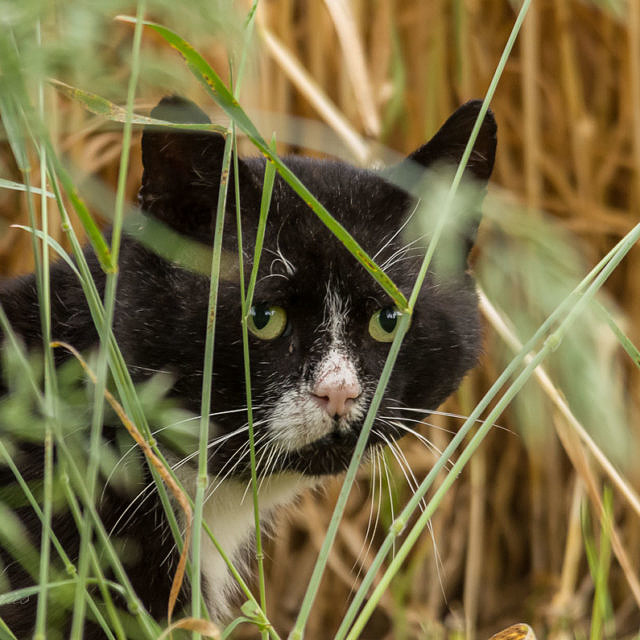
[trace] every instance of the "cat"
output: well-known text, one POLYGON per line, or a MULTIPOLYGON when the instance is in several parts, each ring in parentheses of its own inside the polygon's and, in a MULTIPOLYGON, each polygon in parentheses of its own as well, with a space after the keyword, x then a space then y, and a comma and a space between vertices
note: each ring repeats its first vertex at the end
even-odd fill
MULTIPOLYGON (((251 368, 261 510, 264 519, 325 476, 346 470, 398 323, 399 313, 390 298, 279 175, 274 185, 262 257, 249 321, 251 368)), ((458 386, 464 375, 476 364, 481 348, 481 330, 474 282, 466 258, 476 239, 481 198, 494 165, 497 126, 491 112, 487 111, 464 175, 481 187, 462 233, 463 256, 443 278, 430 271, 423 285, 380 410, 402 422, 404 406, 435 410, 458 386)), ((183 408, 199 415, 209 286, 208 277, 169 262, 127 235, 123 238, 113 331, 135 382, 143 381, 159 370, 172 375, 171 397, 183 408)), ((398 165, 379 173, 334 160, 292 156, 284 158, 287 165, 408 296, 422 260, 422 252, 409 249, 401 232, 415 207, 415 198, 392 180, 409 165, 423 169, 458 165, 482 103, 474 100, 463 105, 445 122, 435 136, 398 165)), ((238 558, 251 540, 254 508, 246 490, 250 472, 238 280, 233 278, 221 281, 217 309, 208 469, 211 479, 203 516, 230 557, 238 558)), ((138 204, 146 216, 199 243, 211 246, 225 138, 217 133, 146 126, 142 138, 143 175, 138 204)), ((123 562, 143 605, 159 620, 165 618, 177 552, 156 492, 143 487, 152 487, 146 465, 139 459, 143 477, 133 490, 106 483, 97 505, 108 532, 128 542, 123 562)), ((52 337, 87 353, 99 340, 77 277, 65 262, 57 262, 50 268, 52 337)), ((0 302, 14 329, 28 349, 40 349, 42 340, 35 279, 33 274, 0 283, 0 302)), ((246 274, 251 268, 266 159, 237 158, 246 274)), ((225 565, 209 540, 204 541, 201 568, 204 599, 214 620, 226 616, 233 583, 225 565)), ((209 123, 209 118, 194 104, 175 95, 163 99, 150 114, 156 119, 184 123, 209 123)), ((19 639, 32 633, 36 597, 0 608, 0 615, 19 639)), ((28 482, 42 477, 42 445, 37 443, 15 445, 14 458, 28 482)), ((54 513, 54 530, 74 562, 78 551, 78 530, 65 508, 54 513)), ((237 255, 234 179, 231 174, 222 248, 237 255)), ((3 549, 0 568, 13 589, 34 583, 18 560, 3 549)), ((195 488, 197 462, 167 448, 166 454, 187 489, 195 488)), ((371 448, 402 435, 400 427, 377 419, 367 447, 371 448)), ((41 525, 29 507, 16 509, 38 546, 41 525)), ((85 255, 102 296, 106 279, 91 249, 85 255)), ((115 419, 104 428, 105 441, 113 440, 123 431, 115 419)), ((15 483, 14 475, 0 462, 0 488, 15 483)), ((89 628, 85 637, 103 637, 101 630, 89 628)), ((185 583, 180 600, 185 603, 190 585, 185 583)), ((66 357, 57 349, 58 365, 66 357)))

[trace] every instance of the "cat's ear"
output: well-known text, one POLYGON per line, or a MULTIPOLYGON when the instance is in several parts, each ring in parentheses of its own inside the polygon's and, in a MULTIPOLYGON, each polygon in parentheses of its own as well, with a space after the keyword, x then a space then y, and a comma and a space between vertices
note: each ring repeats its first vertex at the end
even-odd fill
MULTIPOLYGON (((429 141, 411 154, 402 162, 391 169, 391 178, 396 185, 414 192, 418 189, 426 204, 436 208, 446 199, 453 174, 460 162, 482 105, 480 99, 466 103, 456 110, 429 141)), ((449 245, 440 251, 442 269, 452 272, 459 272, 466 268, 468 255, 475 241, 481 216, 480 210, 487 183, 493 169, 497 139, 497 127, 492 111, 487 111, 481 125, 463 175, 464 181, 458 189, 442 244, 449 245)), ((428 235, 434 220, 424 220, 418 231, 428 235)))
MULTIPOLYGON (((210 233, 217 199, 225 140, 224 135, 214 132, 163 127, 156 125, 147 125, 144 130, 142 138, 142 150, 143 174, 139 198, 141 208, 182 233, 200 238, 210 233)), ((195 124, 209 124, 210 120, 200 108, 190 101, 178 96, 170 96, 162 99, 149 115, 155 119, 176 123, 195 124)))
MULTIPOLYGON (((435 135, 428 142, 408 156, 409 160, 422 166, 427 167, 437 164, 451 165, 455 167, 459 164, 481 108, 483 102, 479 100, 472 100, 459 107, 446 121, 435 135)), ((497 140, 497 126, 492 112, 488 110, 483 120, 466 167, 465 172, 468 176, 483 182, 487 182, 493 169, 497 140)))

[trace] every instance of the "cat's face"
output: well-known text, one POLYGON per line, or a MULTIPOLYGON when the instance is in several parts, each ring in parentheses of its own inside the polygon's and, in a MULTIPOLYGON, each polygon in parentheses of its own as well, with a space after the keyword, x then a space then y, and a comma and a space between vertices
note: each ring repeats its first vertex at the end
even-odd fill
MULTIPOLYGON (((398 325, 399 313, 389 297, 286 183, 276 178, 251 314, 248 320, 253 404, 259 474, 288 470, 317 475, 342 471, 347 467, 398 325)), ((456 388, 462 377, 475 363, 480 347, 480 329, 474 285, 465 268, 467 251, 475 235, 476 219, 466 231, 464 254, 459 269, 445 278, 427 275, 370 437, 370 445, 401 437, 404 407, 433 410, 456 388)), ((412 198, 379 175, 338 162, 291 157, 287 161, 292 170, 388 274, 408 298, 417 275, 426 243, 409 244, 401 230, 415 204, 412 198)), ((210 243, 219 182, 222 139, 218 136, 147 130, 143 142, 144 176, 140 199, 144 209, 181 232, 210 243)), ((239 282, 221 282, 216 323, 212 410, 214 414, 210 466, 211 473, 245 475, 249 467, 246 425, 246 408, 239 282)), ((158 364, 177 371, 176 391, 197 410, 201 381, 203 332, 188 330, 195 316, 203 329, 210 284, 206 278, 170 266, 164 286, 172 287, 174 297, 188 297, 187 311, 167 310, 176 338, 189 334, 183 346, 175 345, 173 360, 158 364)), ((459 160, 479 106, 470 104, 458 110, 433 140, 411 156, 421 166, 459 160)), ((246 276, 251 270, 265 160, 256 158, 240 160, 240 191, 246 276)), ((491 170, 495 148, 495 125, 490 115, 482 127, 467 174, 486 182, 491 170)), ((152 115, 164 119, 201 122, 206 117, 193 106, 173 98, 163 102, 152 115)), ((238 253, 234 198, 230 196, 225 225, 224 248, 238 253)))

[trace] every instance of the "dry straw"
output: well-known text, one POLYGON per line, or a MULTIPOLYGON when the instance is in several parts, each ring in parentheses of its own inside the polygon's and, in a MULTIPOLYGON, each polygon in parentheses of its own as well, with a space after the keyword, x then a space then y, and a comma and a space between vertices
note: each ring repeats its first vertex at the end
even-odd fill
MULTIPOLYGON (((623 352, 605 321, 595 322, 592 363, 604 378, 615 385, 597 424, 581 412, 589 400, 564 389, 562 367, 554 358, 545 371, 537 371, 543 390, 502 417, 498 428, 475 454, 469 468, 447 494, 377 608, 362 637, 381 638, 485 637, 511 622, 527 621, 544 638, 586 637, 591 631, 595 578, 586 559, 588 547, 605 549, 609 540, 613 556, 607 583, 608 619, 618 637, 632 637, 640 623, 640 568, 639 467, 628 463, 640 454, 639 370, 623 352), (604 484, 613 486, 612 527, 601 527, 604 484), (627 458, 614 447, 622 423, 627 458)), ((638 222, 640 207, 640 5, 636 3, 535 0, 492 104, 500 130, 494 182, 510 194, 495 209, 490 203, 476 258, 480 274, 503 251, 514 250, 521 262, 557 240, 556 227, 569 232, 575 244, 562 240, 552 259, 565 252, 578 279, 638 222), (523 212, 522 230, 544 210, 553 216, 555 228, 541 222, 532 234, 544 234, 537 244, 524 232, 517 236, 500 206, 523 212)), ((518 3, 475 0, 388 0, 264 1, 258 6, 255 53, 249 64, 240 102, 249 108, 320 119, 341 138, 357 162, 368 164, 374 157, 372 137, 403 153, 419 146, 460 102, 484 95, 514 20, 518 3)), ((339 627, 348 599, 361 583, 396 512, 390 502, 406 503, 411 493, 394 460, 390 474, 363 471, 349 501, 304 638, 327 638, 339 627), (371 494, 382 508, 371 506, 371 494)), ((320 496, 306 496, 298 509, 278 526, 278 536, 266 546, 267 616, 282 636, 292 628, 339 489, 337 480, 320 496)), ((484 361, 445 410, 467 415, 503 368, 503 339, 515 347, 529 337, 516 312, 537 302, 524 290, 532 285, 541 299, 547 285, 521 276, 504 281, 512 297, 497 299, 489 281, 482 302, 487 324, 484 361)), ((46 101, 60 116, 50 127, 54 146, 85 176, 98 175, 116 189, 122 135, 78 104, 47 88, 46 101)), ((606 285, 616 320, 633 344, 640 344, 640 250, 634 248, 606 285)), ((0 268, 3 274, 24 273, 32 267, 29 234, 8 229, 0 234, 0 268)), ((166 78, 150 60, 164 55, 160 41, 144 40, 138 113, 162 93, 166 78)), ((445 449, 461 420, 433 415, 428 424, 414 425, 436 448, 445 449)), ((403 444, 401 457, 419 482, 427 475, 435 459, 417 439, 403 444)), ((0 189, 0 214, 7 223, 27 223, 27 201, 17 190, 0 189)), ((227 67, 219 42, 196 30, 199 49, 218 71, 227 67)), ((1 187, 23 182, 6 145, 0 150, 1 187)), ((121 186, 133 202, 140 176, 134 129, 130 173, 121 186)), ((130 42, 131 31, 104 18, 105 42, 130 42)), ((49 234, 64 244, 59 208, 49 202, 49 234)), ((162 12, 171 9, 157 3, 152 18, 169 25, 162 12)), ((115 49, 105 48, 103 64, 112 71, 115 49)), ((57 79, 79 84, 63 65, 57 79)), ((278 140, 296 142, 294 133, 278 130, 278 140)), ((112 99, 123 104, 126 92, 122 83, 112 99)), ((39 170, 29 174, 36 188, 43 182, 39 170)), ((600 390, 586 386, 585 397, 600 390)), ((194 92, 187 84, 174 88, 194 92)))

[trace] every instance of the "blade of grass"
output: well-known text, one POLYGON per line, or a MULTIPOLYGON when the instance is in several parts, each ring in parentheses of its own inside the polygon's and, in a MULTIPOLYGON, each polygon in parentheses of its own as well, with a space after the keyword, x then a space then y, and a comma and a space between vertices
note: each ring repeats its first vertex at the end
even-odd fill
POLYGON ((12 228, 20 229, 36 235, 41 240, 46 240, 47 245, 55 251, 69 266, 78 278, 81 279, 82 277, 76 266, 71 258, 61 245, 53 238, 49 235, 45 235, 44 232, 39 229, 35 230, 30 227, 16 224, 17 225, 11 225, 12 228))
MULTIPOLYGON (((46 406, 45 416, 44 457, 43 464, 44 504, 40 545, 39 579, 42 589, 38 594, 34 635, 37 640, 44 639, 47 613, 47 585, 49 581, 49 565, 52 511, 52 490, 53 458, 52 420, 55 420, 56 408, 55 404, 56 390, 53 356, 49 344, 51 332, 49 274, 48 252, 45 242, 40 253, 37 235, 31 234, 35 267, 35 274, 44 353, 45 375, 44 401, 46 406)), ((24 162, 28 162, 26 143, 27 136, 19 135, 19 129, 24 128, 25 116, 20 104, 9 112, 17 118, 7 130, 13 150, 20 149, 18 156, 24 162), (18 133, 18 137, 10 138, 18 133)), ((34 231, 38 228, 31 190, 29 165, 23 164, 20 168, 22 172, 27 193, 27 203, 30 227, 34 231)), ((41 222, 43 226, 43 234, 47 236, 48 224, 47 207, 48 201, 46 197, 41 197, 41 222)), ((47 160, 44 150, 40 148, 40 176, 42 188, 46 191, 46 172, 42 163, 47 160)), ((39 113, 44 114, 44 101, 42 83, 38 82, 39 113)), ((40 23, 36 22, 34 46, 41 48, 40 23)), ((22 86, 20 72, 15 70, 17 86, 22 86)), ((8 95, 8 100, 16 101, 16 94, 8 95)), ((11 54, 17 54, 17 50, 11 47, 11 54)))
POLYGON ((227 136, 223 152, 221 173, 216 212, 213 251, 211 265, 208 310, 208 318, 206 330, 201 401, 199 441, 198 472, 193 516, 194 520, 192 554, 193 571, 192 582, 192 615, 199 618, 202 605, 200 566, 200 558, 202 534, 202 515, 205 493, 208 483, 208 470, 209 414, 211 410, 211 390, 213 370, 215 328, 217 316, 217 299, 220 280, 220 265, 225 214, 228 189, 228 183, 234 134, 233 129, 231 135, 227 136))
POLYGON ((610 598, 607 587, 611 558, 611 534, 613 502, 611 490, 606 486, 603 493, 603 510, 601 516, 600 539, 600 546, 595 571, 592 575, 595 584, 590 633, 590 640, 598 640, 604 637, 615 637, 615 630, 608 630, 609 623, 613 621, 610 598))
MULTIPOLYGON (((539 384, 567 422, 577 433, 579 437, 591 452, 594 458, 601 466, 612 482, 619 490, 636 514, 640 517, 640 498, 632 487, 618 471, 596 443, 583 425, 575 416, 561 392, 555 387, 544 368, 540 367, 534 372, 539 384)), ((480 307, 486 317, 497 332, 513 351, 520 352, 522 348, 521 344, 483 292, 479 290, 480 307)), ((603 313, 608 313, 605 308, 596 301, 595 305, 603 313)), ((619 330, 611 317, 611 321, 619 332, 619 330)), ((621 333, 623 338, 627 338, 621 333)))
MULTIPOLYGON (((61 181, 66 188, 72 202, 78 211, 80 217, 87 229, 88 235, 94 239, 94 247, 104 270, 107 271, 111 268, 109 252, 103 250, 106 244, 90 216, 86 207, 77 195, 70 178, 63 169, 55 153, 42 124, 38 120, 37 115, 30 106, 28 95, 24 88, 23 83, 19 79, 14 85, 19 96, 22 111, 26 116, 26 128, 30 129, 33 124, 38 135, 30 134, 36 142, 45 147, 47 167, 52 178, 52 183, 57 202, 63 215, 63 228, 70 236, 75 256, 83 276, 83 289, 92 308, 91 299, 93 295, 94 310, 100 310, 101 301, 92 279, 91 273, 69 221, 58 189, 57 178, 61 181), (93 237, 93 231, 97 231, 98 237, 93 237)), ((134 610, 138 610, 144 628, 151 634, 151 628, 131 590, 132 596, 131 602, 134 610)), ((111 561, 117 565, 117 557, 112 548, 107 536, 103 534, 102 539, 111 561)), ((56 440, 61 448, 62 457, 69 457, 69 452, 59 434, 56 434, 56 440)), ((81 490, 85 489, 84 485, 78 482, 77 474, 75 480, 81 490)), ((123 379, 116 369, 115 379, 123 379)), ((94 508, 91 516, 97 519, 97 515, 94 508)), ((96 321, 98 331, 102 325, 96 321)), ((71 459, 71 467, 77 472, 71 459)), ((121 369, 126 370, 122 360, 121 369)), ((94 505, 88 505, 89 511, 94 505)), ((119 572, 116 565, 115 570, 119 572)), ((125 576, 124 572, 119 574, 125 576)), ((142 422, 146 424, 143 418, 142 422)))
MULTIPOLYGON (((207 329, 205 341, 205 358, 201 404, 202 419, 200 427, 198 468, 198 478, 196 492, 194 526, 197 532, 197 537, 194 541, 193 560, 198 589, 197 594, 195 584, 192 599, 192 609, 194 617, 199 615, 201 606, 201 596, 199 592, 200 572, 200 552, 202 524, 202 511, 205 492, 208 482, 208 461, 207 448, 209 437, 209 425, 208 416, 211 404, 211 389, 213 370, 215 327, 215 320, 217 316, 217 300, 220 278, 220 266, 230 164, 232 152, 234 156, 234 164, 236 207, 239 225, 240 205, 238 160, 235 125, 233 124, 230 135, 225 140, 216 215, 213 256, 211 264, 211 272, 207 329)), ((254 486, 254 515, 256 531, 257 551, 261 580, 261 597, 262 613, 265 609, 263 571, 258 499, 255 480, 255 448, 253 437, 250 387, 247 387, 247 398, 249 425, 249 438, 252 474, 252 482, 254 486)), ((236 83, 235 92, 237 94, 241 82, 255 14, 256 2, 250 11, 246 22, 239 75, 236 83)), ((242 300, 244 301, 244 277, 242 259, 242 245, 241 226, 238 237, 240 259, 239 272, 242 300)), ((193 639, 197 640, 200 636, 196 632, 193 639)), ((247 367, 247 362, 245 358, 245 372, 247 367)), ((244 339, 245 351, 247 343, 244 339)))
MULTIPOLYGON (((92 567, 98 581, 98 586, 102 596, 102 603, 103 607, 107 612, 111 621, 112 628, 119 640, 127 640, 126 634, 119 616, 115 607, 109 591, 107 585, 95 545, 90 545, 90 549, 92 567)), ((82 527, 83 521, 83 516, 77 499, 68 480, 69 477, 63 463, 63 478, 67 478, 63 485, 64 492, 70 509, 75 521, 78 531, 82 527)), ((125 590, 123 596, 127 595, 125 590)), ((90 605, 94 603, 89 602, 90 605)))
MULTIPOLYGON (((234 148, 234 178, 237 232, 238 238, 238 252, 240 283, 240 292, 243 312, 241 320, 242 332, 245 391, 247 403, 247 411, 252 492, 256 541, 256 556, 257 560, 260 603, 262 610, 266 612, 266 594, 264 570, 264 559, 260 519, 254 425, 253 420, 252 395, 248 330, 248 318, 249 314, 248 299, 245 295, 244 268, 240 194, 240 177, 235 129, 235 125, 232 125, 234 148)), ((262 229, 263 236, 266 226, 266 216, 271 194, 266 197, 263 191, 261 202, 260 220, 258 226, 258 237, 262 229)), ((263 238, 257 238, 252 271, 252 276, 257 270, 260 258, 260 250, 263 238)), ((264 183, 268 181, 267 167, 270 163, 266 162, 264 183)), ((267 632, 263 628, 262 633, 263 640, 267 638, 267 632)))
MULTIPOLYGON (((27 186, 24 184, 1 178, 0 179, 0 188, 21 191, 27 191, 27 186)), ((31 186, 29 190, 32 193, 39 195, 44 195, 48 198, 55 198, 54 194, 48 191, 44 190, 40 188, 31 186)))
MULTIPOLYGON (((162 461, 166 469, 182 489, 182 487, 152 437, 130 376, 114 336, 112 332, 109 339, 110 361, 114 378, 119 394, 122 398, 127 414, 134 416, 134 421, 152 446, 154 452, 162 461)), ((84 254, 70 223, 55 177, 52 181, 57 203, 63 216, 63 229, 69 237, 80 275, 80 282, 89 305, 94 324, 98 325, 103 322, 104 311, 100 294, 97 290, 84 254)), ((162 504, 178 549, 182 551, 182 540, 179 526, 176 520, 164 486, 154 468, 150 469, 155 481, 162 504)), ((204 524, 205 530, 245 594, 251 601, 253 597, 250 590, 231 561, 220 547, 208 526, 204 524)), ((51 163, 48 170, 55 176, 55 167, 51 163)), ((277 639, 277 634, 269 627, 270 633, 277 639)), ((134 226, 140 226, 134 220, 134 226)), ((195 507, 190 500, 191 508, 195 507)), ((153 225, 154 233, 157 225, 153 225)))
MULTIPOLYGON (((47 596, 46 586, 49 581, 49 567, 52 513, 53 469, 53 428, 51 419, 45 419, 44 457, 44 502, 40 558, 40 572, 39 581, 43 588, 38 597, 37 612, 34 639, 43 640, 46 632, 47 596)), ((40 279, 39 299, 45 359, 45 402, 53 420, 57 419, 57 388, 53 354, 50 346, 51 334, 49 255, 47 244, 43 241, 41 265, 42 273, 40 279)), ((41 221, 43 238, 48 236, 48 202, 46 197, 41 197, 41 221)), ((42 146, 39 151, 40 169, 40 180, 43 190, 46 188, 46 150, 42 146)), ((40 117, 44 119, 44 93, 41 79, 38 83, 38 106, 40 117)), ((38 47, 42 47, 40 21, 36 24, 38 47)))
POLYGON ((13 330, 4 310, 0 303, 0 327, 2 330, 4 339, 8 342, 10 347, 14 352, 27 380, 41 411, 46 415, 47 408, 40 387, 33 374, 31 367, 19 342, 18 338, 13 330))
POLYGON ((411 317, 407 314, 402 314, 399 320, 397 331, 393 341, 360 434, 350 463, 343 481, 343 487, 339 495, 321 548, 301 606, 295 626, 289 635, 290 640, 297 640, 301 639, 316 596, 318 591, 331 548, 335 539, 339 525, 347 503, 350 489, 354 482, 363 455, 365 450, 370 432, 405 335, 409 328, 411 317))
POLYGON ((640 351, 620 328, 609 311, 600 303, 596 301, 596 306, 600 315, 605 319, 614 334, 635 365, 640 369, 640 351))
MULTIPOLYGON (((420 292, 437 245, 448 218, 465 169, 476 139, 492 98, 504 69, 529 6, 531 0, 525 0, 519 13, 491 82, 452 182, 446 200, 438 218, 408 303, 409 310, 413 308, 420 292)), ((324 544, 318 559, 294 628, 290 635, 293 640, 298 640, 303 637, 304 630, 319 583, 327 561, 332 539, 328 544, 324 544)), ((335 534, 331 526, 335 523, 336 529, 354 478, 348 476, 354 463, 359 463, 360 457, 356 455, 358 449, 356 449, 345 480, 325 541, 335 534), (340 500, 344 495, 344 502, 340 500)), ((400 345, 394 350, 398 336, 402 340, 408 328, 408 322, 404 331, 399 330, 391 349, 376 391, 376 396, 380 390, 380 400, 386 386, 391 370, 385 375, 389 362, 393 367, 400 345)), ((361 435, 367 437, 379 405, 372 401, 361 435)), ((344 633, 349 628, 344 621, 341 628, 344 633)))
MULTIPOLYGON (((144 23, 160 35, 173 47, 180 52, 193 75, 198 79, 215 101, 229 116, 259 150, 274 163, 278 171, 293 189, 391 297, 402 312, 410 311, 405 297, 393 282, 367 254, 364 250, 342 225, 338 222, 284 163, 270 148, 227 87, 206 61, 191 45, 170 29, 161 25, 148 21, 144 23)), ((119 15, 118 19, 127 22, 132 22, 131 17, 119 15)))
POLYGON ((164 128, 172 128, 186 130, 209 131, 226 135, 229 131, 226 127, 214 124, 193 124, 175 123, 133 113, 129 114, 127 108, 123 108, 97 94, 74 87, 58 80, 51 79, 49 82, 62 93, 72 100, 80 104, 90 112, 116 122, 128 123, 145 126, 150 125, 160 125, 164 128))
MULTIPOLYGON (((0 441, 0 454, 12 472, 34 512, 42 523, 44 520, 44 515, 39 505, 32 492, 3 443, 0 441)), ((71 576, 75 576, 77 572, 76 568, 70 560, 54 532, 50 533, 52 543, 56 551, 63 562, 65 567, 65 573, 71 576)), ((87 589, 86 596, 89 607, 96 619, 100 621, 102 616, 89 591, 87 589)), ((102 583, 106 583, 100 569, 100 565, 94 557, 94 567, 98 576, 97 579, 102 589, 102 583)), ((112 620, 117 631, 119 623, 117 617, 114 617, 112 611, 112 620)), ((121 640, 125 640, 124 632, 117 635, 121 640)), ((108 632, 109 630, 105 622, 102 629, 108 632)), ((36 590, 40 587, 32 587, 36 590)))
POLYGON ((23 67, 20 61, 17 49, 9 44, 8 39, 0 37, 0 57, 3 61, 3 69, 12 69, 11 82, 0 88, 0 109, 3 115, 3 124, 11 145, 18 166, 28 171, 29 165, 28 158, 25 152, 22 131, 30 131, 32 126, 36 126, 35 136, 32 131, 32 138, 45 147, 47 165, 54 162, 57 174, 81 222, 105 272, 113 268, 109 249, 99 229, 93 220, 86 206, 76 190, 70 177, 63 167, 54 151, 44 126, 32 106, 24 79, 20 73, 23 67))
POLYGON ((445 449, 412 497, 392 525, 388 534, 379 549, 350 605, 336 634, 335 640, 342 640, 359 611, 378 571, 391 550, 395 548, 395 542, 424 496, 448 461, 463 442, 476 422, 493 399, 524 362, 527 356, 562 317, 578 297, 593 281, 596 277, 624 245, 624 238, 597 264, 583 280, 546 320, 516 355, 476 406, 465 422, 445 449))
MULTIPOLYGON (((255 288, 266 229, 266 223, 272 195, 275 178, 275 167, 272 162, 267 162, 265 168, 258 225, 256 235, 256 242, 254 252, 253 263, 243 311, 243 315, 247 316, 252 305, 255 288)), ((276 142, 274 134, 271 140, 271 147, 275 149, 276 142)))
MULTIPOLYGON (((42 591, 42 585, 36 585, 24 588, 5 593, 0 595, 0 606, 10 604, 31 596, 36 595, 42 591)), ((56 588, 73 585, 78 581, 75 579, 69 579, 67 580, 57 581, 49 583, 48 588, 56 588)), ((106 581, 110 588, 123 595, 124 591, 120 585, 112 581, 106 581)), ((87 583, 95 585, 98 581, 95 579, 90 579, 87 583)))
MULTIPOLYGON (((57 202, 63 218, 62 227, 69 237, 81 277, 81 283, 96 327, 100 328, 104 322, 104 311, 100 294, 97 290, 83 252, 71 225, 58 187, 58 178, 65 187, 74 204, 79 204, 73 199, 74 190, 70 179, 57 158, 45 134, 41 135, 47 151, 47 164, 57 202)), ((132 381, 114 337, 109 334, 110 362, 117 388, 124 401, 127 412, 131 413, 153 447, 155 452, 162 460, 169 473, 173 476, 172 471, 157 448, 154 440, 151 436, 144 414, 141 409, 132 381)), ((168 518, 170 527, 179 548, 181 545, 179 529, 169 502, 164 485, 159 480, 155 470, 151 467, 151 472, 154 477, 162 503, 168 518)), ((112 563, 116 561, 117 557, 111 548, 107 537, 103 536, 102 540, 106 547, 112 563)), ((104 251, 97 250, 104 270, 107 270, 104 251)), ((237 574, 231 562, 225 557, 233 572, 237 574)), ((140 608, 136 605, 132 605, 134 611, 140 608)), ((80 201, 86 212, 88 212, 84 203, 80 201)), ((69 451, 63 450, 63 455, 67 455, 69 451)), ((28 99, 23 103, 28 106, 28 99)), ((93 512, 92 517, 98 517, 93 512)))
MULTIPOLYGON (((362 630, 392 578, 397 571, 426 526, 445 493, 457 478, 472 454, 480 444, 490 429, 509 403, 522 387, 545 357, 558 348, 564 336, 594 296, 621 261, 640 238, 640 225, 637 225, 623 240, 611 258, 586 289, 569 308, 567 315, 557 328, 546 339, 543 346, 502 396, 499 401, 458 458, 411 530, 365 605, 346 638, 350 640, 354 640, 362 630)), ((407 520, 397 520, 392 526, 392 533, 399 534, 404 528, 407 520)), ((426 484, 427 477, 415 493, 415 497, 424 496, 428 488, 426 484)), ((524 358, 526 353, 518 354, 524 358)))
POLYGON ((0 640, 18 640, 11 630, 8 627, 2 618, 0 616, 0 640))
MULTIPOLYGON (((95 490, 100 459, 100 450, 104 417, 104 401, 107 384, 109 349, 109 337, 113 320, 118 274, 118 262, 123 221, 125 190, 128 169, 131 139, 133 107, 140 66, 140 48, 142 32, 142 20, 146 7, 146 0, 139 0, 137 4, 136 22, 133 39, 130 72, 127 95, 127 102, 117 186, 115 207, 111 238, 110 256, 111 266, 107 273, 104 300, 104 324, 97 327, 100 339, 96 372, 93 413, 89 443, 89 462, 86 476, 88 493, 91 499, 95 499, 95 490)), ((92 534, 91 516, 86 513, 80 537, 80 549, 78 565, 78 577, 70 638, 80 640, 83 633, 85 612, 84 583, 88 576, 89 564, 89 547, 92 534)))

